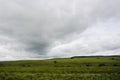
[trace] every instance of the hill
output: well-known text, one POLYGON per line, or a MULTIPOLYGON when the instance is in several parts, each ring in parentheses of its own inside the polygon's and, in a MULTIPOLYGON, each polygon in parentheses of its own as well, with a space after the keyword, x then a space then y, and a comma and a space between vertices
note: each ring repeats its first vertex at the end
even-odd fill
POLYGON ((74 56, 76 57, 66 58, 51 59, 45 60, 28 60, 16 61, 12 61, 0 62, 0 80, 119 80, 120 78, 120 56, 93 56, 89 57, 85 56, 80 57, 76 56, 78 57, 74 56))

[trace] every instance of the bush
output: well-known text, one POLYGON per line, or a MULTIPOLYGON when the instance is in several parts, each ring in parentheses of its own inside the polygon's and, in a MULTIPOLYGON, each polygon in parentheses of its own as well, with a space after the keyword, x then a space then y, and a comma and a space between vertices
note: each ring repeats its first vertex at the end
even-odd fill
POLYGON ((119 66, 117 64, 113 64, 113 66, 119 66))
POLYGON ((91 66, 91 64, 86 64, 86 66, 91 66))
POLYGON ((97 65, 99 66, 107 66, 103 63, 101 64, 97 65))
POLYGON ((58 61, 54 61, 54 64, 58 63, 56 62, 58 61))

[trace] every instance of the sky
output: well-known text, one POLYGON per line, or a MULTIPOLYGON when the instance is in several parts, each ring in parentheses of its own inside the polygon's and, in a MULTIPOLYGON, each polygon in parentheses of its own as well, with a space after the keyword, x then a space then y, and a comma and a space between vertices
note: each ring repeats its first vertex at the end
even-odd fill
POLYGON ((35 59, 44 59, 60 57, 82 56, 101 55, 120 55, 120 0, 0 0, 0 59, 1 61, 8 60, 14 60, 35 59))

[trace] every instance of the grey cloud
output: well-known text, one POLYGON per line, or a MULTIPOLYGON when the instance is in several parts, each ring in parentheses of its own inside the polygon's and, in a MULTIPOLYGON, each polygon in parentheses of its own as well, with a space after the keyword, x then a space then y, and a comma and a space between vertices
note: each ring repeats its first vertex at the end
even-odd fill
MULTIPOLYGON (((59 0, 23 0, 25 1, 17 0, 0 0, 0 34, 1 36, 5 36, 11 38, 15 40, 14 44, 19 44, 18 48, 22 49, 27 53, 31 52, 34 55, 38 54, 46 56, 50 54, 54 56, 54 53, 51 53, 51 49, 55 47, 54 43, 58 42, 62 44, 68 44, 68 42, 72 42, 78 39, 77 37, 86 31, 86 30, 99 22, 107 21, 110 19, 118 19, 118 22, 120 17, 119 14, 120 14, 119 7, 120 1, 118 0, 93 0, 59 0), (21 47, 24 46, 26 47, 21 47)), ((75 46, 75 50, 71 49, 72 50, 71 52, 68 48, 65 52, 68 51, 70 56, 71 55, 77 55, 72 53, 78 48, 78 49, 80 48, 75 46)), ((0 43, 4 43, 11 44, 11 41, 7 40, 3 42, 3 38, 4 37, 0 38, 0 43)), ((15 48, 11 48, 15 50, 14 51, 18 52, 21 50, 16 50, 15 48)), ((81 49, 82 46, 79 45, 81 49)), ((62 52, 65 54, 63 50, 62 52)), ((84 53, 84 52, 85 51, 81 52, 84 53)), ((115 33, 114 31, 113 34, 115 33)), ((90 36, 91 37, 92 33, 90 36)), ((89 35, 84 35, 87 36, 89 35)))

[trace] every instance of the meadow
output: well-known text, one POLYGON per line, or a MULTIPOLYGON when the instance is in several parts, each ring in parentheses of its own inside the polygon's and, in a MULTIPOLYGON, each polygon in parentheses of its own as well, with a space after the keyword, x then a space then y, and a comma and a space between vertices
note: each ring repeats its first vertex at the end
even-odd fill
POLYGON ((28 60, 14 61, 10 61, 0 62, 0 80, 120 80, 120 56, 98 56, 84 57, 80 57, 76 56, 78 57, 64 58, 60 58, 44 60, 28 60))

